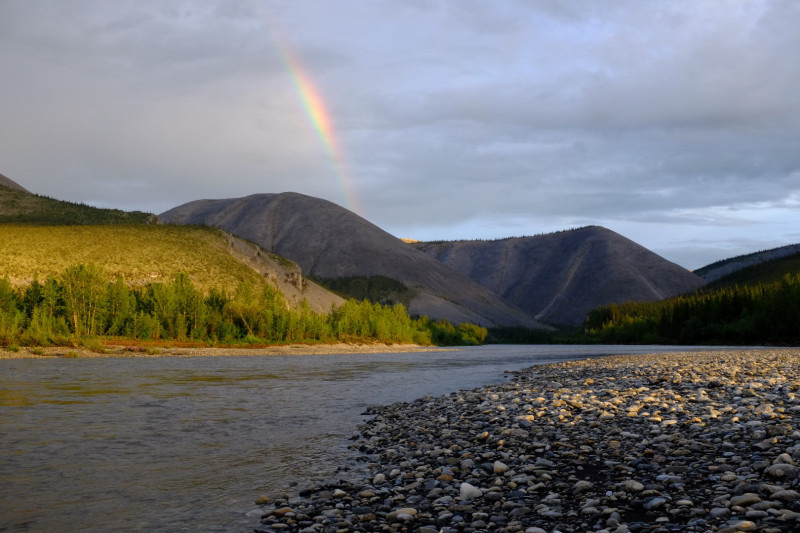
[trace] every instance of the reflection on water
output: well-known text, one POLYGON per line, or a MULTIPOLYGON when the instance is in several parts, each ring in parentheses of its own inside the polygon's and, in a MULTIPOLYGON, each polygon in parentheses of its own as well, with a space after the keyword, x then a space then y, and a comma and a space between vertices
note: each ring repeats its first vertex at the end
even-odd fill
POLYGON ((292 482, 333 477, 350 456, 346 447, 367 406, 441 394, 504 380, 503 372, 540 363, 607 353, 636 353, 654 348, 506 346, 433 353, 268 357, 12 360, 0 362, 0 531, 190 531, 249 531, 259 523, 258 514, 247 516, 257 495, 278 493, 292 482))

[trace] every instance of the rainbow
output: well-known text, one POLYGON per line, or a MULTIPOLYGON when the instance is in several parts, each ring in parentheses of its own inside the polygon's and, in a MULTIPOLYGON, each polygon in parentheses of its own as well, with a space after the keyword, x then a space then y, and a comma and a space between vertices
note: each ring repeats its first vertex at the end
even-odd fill
POLYGON ((337 138, 332 117, 326 106, 321 94, 312 81, 311 77, 300 61, 285 44, 284 40, 278 38, 274 32, 275 41, 283 61, 293 80, 297 94, 309 121, 321 142, 337 176, 345 201, 345 207, 359 215, 362 211, 351 176, 348 171, 343 151, 337 138))

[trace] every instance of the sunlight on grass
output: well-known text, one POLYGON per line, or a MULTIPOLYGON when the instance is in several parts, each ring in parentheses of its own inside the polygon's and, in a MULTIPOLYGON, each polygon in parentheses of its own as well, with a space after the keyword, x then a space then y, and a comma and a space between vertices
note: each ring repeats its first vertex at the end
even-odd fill
POLYGON ((54 226, 4 225, 0 237, 0 273, 7 276, 14 286, 28 285, 36 277, 40 280, 61 274, 68 266, 81 263, 100 264, 109 279, 123 278, 127 285, 139 286, 155 282, 168 282, 179 272, 186 273, 197 287, 206 294, 211 287, 221 287, 232 290, 243 280, 259 286, 266 282, 260 275, 231 255, 223 233, 215 229, 177 226, 54 226))

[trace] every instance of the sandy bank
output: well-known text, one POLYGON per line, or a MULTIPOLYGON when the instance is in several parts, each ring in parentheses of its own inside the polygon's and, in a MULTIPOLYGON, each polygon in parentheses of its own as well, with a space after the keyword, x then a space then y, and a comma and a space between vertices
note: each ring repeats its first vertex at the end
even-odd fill
POLYGON ((0 348, 0 359, 12 359, 35 358, 44 359, 59 358, 108 358, 131 357, 201 357, 224 356, 270 356, 369 353, 403 353, 436 351, 450 349, 412 344, 395 344, 389 345, 380 343, 364 344, 338 343, 334 344, 295 344, 254 348, 160 347, 147 350, 141 347, 121 346, 106 346, 106 353, 98 353, 82 347, 55 347, 39 348, 21 347, 18 352, 0 348))

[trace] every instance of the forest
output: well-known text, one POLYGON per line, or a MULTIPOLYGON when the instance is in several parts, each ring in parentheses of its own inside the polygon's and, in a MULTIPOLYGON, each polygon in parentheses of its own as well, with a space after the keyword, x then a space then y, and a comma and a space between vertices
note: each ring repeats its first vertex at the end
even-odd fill
POLYGON ((800 274, 787 274, 777 281, 740 285, 736 284, 708 290, 700 290, 690 294, 660 301, 602 306, 590 312, 584 326, 584 333, 594 341, 605 343, 712 344, 744 344, 797 345, 800 341, 800 274))
POLYGON ((281 292, 269 285, 257 287, 246 281, 241 282, 232 293, 215 287, 203 293, 194 285, 188 275, 178 272, 171 281, 131 287, 120 277, 110 282, 100 267, 92 264, 80 264, 66 268, 59 276, 49 276, 43 281, 35 280, 26 286, 15 288, 7 278, 0 279, 0 347, 74 345, 87 338, 112 337, 145 341, 169 340, 202 342, 209 345, 249 345, 300 342, 336 342, 369 341, 389 343, 415 343, 425 345, 460 345, 483 344, 488 330, 472 324, 453 325, 444 320, 434 321, 425 317, 411 318, 402 303, 389 306, 362 301, 349 300, 327 313, 315 313, 304 301, 298 309, 289 309, 281 292))

